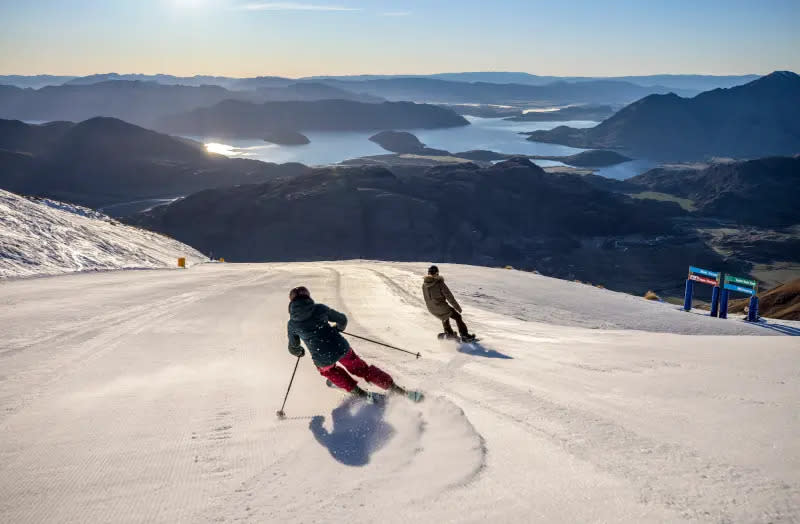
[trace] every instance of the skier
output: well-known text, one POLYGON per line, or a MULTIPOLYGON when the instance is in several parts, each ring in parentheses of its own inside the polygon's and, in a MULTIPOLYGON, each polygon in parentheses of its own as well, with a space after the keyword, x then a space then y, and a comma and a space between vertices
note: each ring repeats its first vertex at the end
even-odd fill
POLYGON ((311 297, 308 289, 302 285, 291 290, 289 296, 290 301, 289 308, 290 318, 288 325, 289 352, 296 357, 303 357, 306 350, 300 345, 301 340, 305 343, 320 374, 328 379, 329 383, 359 397, 372 401, 380 397, 360 388, 351 374, 364 379, 392 393, 406 396, 415 401, 421 401, 423 397, 421 393, 414 391, 407 391, 396 384, 391 376, 377 367, 366 363, 356 354, 347 341, 340 333, 347 327, 347 316, 323 304, 316 304, 311 297))
POLYGON ((428 269, 428 273, 424 278, 422 288, 423 294, 427 308, 431 313, 442 321, 445 338, 458 338, 450 325, 450 317, 456 322, 461 340, 467 342, 475 340, 475 335, 470 333, 461 315, 462 309, 440 275, 437 266, 433 265, 428 269))

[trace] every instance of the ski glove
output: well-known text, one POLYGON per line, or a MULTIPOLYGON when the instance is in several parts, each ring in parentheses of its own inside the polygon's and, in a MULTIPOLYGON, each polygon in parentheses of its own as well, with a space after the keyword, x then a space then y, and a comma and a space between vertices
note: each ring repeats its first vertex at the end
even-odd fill
POLYGON ((305 355, 305 351, 303 347, 299 346, 295 347, 291 346, 289 348, 289 352, 294 356, 300 358, 298 357, 302 357, 305 355))
POLYGON ((348 322, 347 317, 343 314, 339 312, 332 309, 328 308, 327 315, 329 321, 335 323, 335 328, 339 331, 344 331, 346 328, 348 322))

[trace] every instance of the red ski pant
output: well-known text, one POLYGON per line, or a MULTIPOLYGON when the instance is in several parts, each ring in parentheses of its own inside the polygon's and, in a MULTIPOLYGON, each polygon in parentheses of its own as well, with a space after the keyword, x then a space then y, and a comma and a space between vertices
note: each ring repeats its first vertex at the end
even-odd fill
POLYGON ((337 363, 329 366, 318 368, 320 374, 328 379, 336 386, 350 392, 357 384, 356 380, 351 377, 350 374, 360 377, 384 389, 389 389, 394 383, 392 377, 385 372, 375 366, 369 365, 356 354, 351 348, 337 363), (342 367, 336 365, 340 363, 342 367))

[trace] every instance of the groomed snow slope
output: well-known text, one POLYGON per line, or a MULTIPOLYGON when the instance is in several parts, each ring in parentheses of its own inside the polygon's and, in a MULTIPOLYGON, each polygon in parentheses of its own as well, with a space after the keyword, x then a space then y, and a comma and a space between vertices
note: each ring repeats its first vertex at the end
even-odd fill
POLYGON ((185 257, 188 266, 205 260, 207 258, 194 249, 168 237, 122 224, 98 212, 82 207, 46 199, 32 200, 0 189, 0 278, 33 276, 91 270, 163 268, 176 266, 178 257, 185 257))
POLYGON ((435 340, 440 323, 426 312, 418 294, 422 264, 330 263, 200 265, 187 271, 105 272, 0 282, 0 522, 690 522, 797 522, 800 518, 800 349, 797 322, 751 326, 737 319, 719 320, 603 290, 515 271, 443 265, 442 272, 463 303, 465 318, 484 341, 469 347, 435 340), (423 353, 421 360, 352 339, 353 346, 363 357, 393 374, 400 384, 425 389, 429 399, 421 405, 393 398, 385 409, 347 402, 341 392, 327 388, 307 357, 301 360, 283 421, 275 419, 296 359, 286 352, 287 289, 305 283, 317 299, 348 314, 350 331, 423 353))

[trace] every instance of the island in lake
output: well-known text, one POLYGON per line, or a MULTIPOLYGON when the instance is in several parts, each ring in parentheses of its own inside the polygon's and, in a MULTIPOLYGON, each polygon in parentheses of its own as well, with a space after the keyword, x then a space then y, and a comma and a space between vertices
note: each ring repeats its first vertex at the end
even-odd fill
POLYGON ((342 163, 348 165, 371 164, 386 165, 407 165, 411 164, 426 165, 433 165, 440 163, 476 162, 480 164, 485 164, 515 158, 525 158, 533 160, 545 160, 558 161, 571 166, 586 168, 597 168, 615 165, 632 160, 632 159, 614 151, 600 150, 590 150, 567 156, 553 156, 508 154, 487 150, 474 150, 452 153, 448 151, 426 147, 416 136, 411 133, 403 131, 383 131, 374 135, 369 139, 396 155, 376 155, 349 160, 342 163))
POLYGON ((310 140, 304 135, 296 131, 281 129, 268 131, 264 139, 265 142, 281 145, 285 145, 289 146, 296 145, 305 145, 310 143, 310 140))
POLYGON ((369 140, 376 143, 385 149, 394 153, 433 156, 451 156, 448 151, 436 149, 428 148, 412 133, 400 131, 382 131, 369 138, 369 140))

